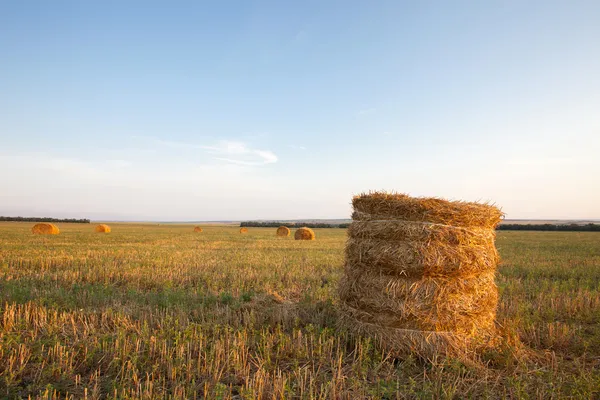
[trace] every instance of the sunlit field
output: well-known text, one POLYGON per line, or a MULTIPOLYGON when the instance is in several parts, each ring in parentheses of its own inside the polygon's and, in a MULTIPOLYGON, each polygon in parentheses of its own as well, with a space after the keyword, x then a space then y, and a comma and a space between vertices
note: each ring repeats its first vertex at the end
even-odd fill
POLYGON ((301 399, 360 398, 386 399, 403 398, 598 398, 600 394, 600 233, 499 232, 497 243, 502 259, 497 278, 501 296, 497 319, 506 343, 471 364, 452 359, 431 363, 412 358, 394 359, 377 349, 367 338, 355 340, 336 331, 336 286, 343 266, 344 229, 317 229, 315 242, 276 237, 275 229, 251 228, 243 236, 235 226, 203 226, 203 233, 193 233, 193 225, 111 224, 112 234, 94 233, 94 224, 59 224, 60 236, 31 235, 31 223, 0 223, 0 398, 178 398, 243 399, 297 398, 301 399))

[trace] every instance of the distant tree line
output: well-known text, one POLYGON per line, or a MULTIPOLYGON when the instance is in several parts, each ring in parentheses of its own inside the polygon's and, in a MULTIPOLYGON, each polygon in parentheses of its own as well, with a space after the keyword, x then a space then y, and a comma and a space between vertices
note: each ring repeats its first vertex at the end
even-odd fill
POLYGON ((0 216, 0 221, 19 222, 40 222, 63 223, 89 223, 92 222, 88 219, 73 219, 65 218, 65 219, 46 217, 12 217, 0 216))
MULTIPOLYGON (((536 231, 559 231, 600 232, 600 224, 589 223, 584 225, 578 224, 501 224, 495 229, 500 230, 536 231)), ((331 224, 332 223, 290 222, 283 222, 271 221, 267 222, 257 221, 245 221, 240 224, 241 227, 251 227, 276 228, 283 225, 292 228, 304 227, 315 228, 348 228, 349 223, 331 224)))
POLYGON ((497 228, 497 230, 509 230, 532 231, 571 231, 588 232, 592 231, 596 232, 600 232, 600 224, 589 223, 584 225, 580 224, 511 224, 500 224, 497 228))

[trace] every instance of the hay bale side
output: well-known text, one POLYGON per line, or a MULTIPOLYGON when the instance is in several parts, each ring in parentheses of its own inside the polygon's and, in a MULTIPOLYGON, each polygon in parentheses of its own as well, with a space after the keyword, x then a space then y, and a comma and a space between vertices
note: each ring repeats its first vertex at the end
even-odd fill
POLYGON ((34 225, 32 229, 32 233, 37 234, 49 234, 56 235, 60 233, 60 232, 59 228, 55 225, 50 223, 39 223, 34 225))
POLYGON ((498 262, 499 256, 492 240, 486 244, 461 245, 453 245, 442 242, 416 241, 386 241, 382 239, 359 239, 350 237, 347 241, 346 248, 346 261, 356 269, 367 271, 375 271, 403 276, 422 277, 440 276, 444 277, 453 276, 466 276, 495 270, 498 262))
POLYGON ((469 337, 445 331, 439 332, 388 327, 360 320, 343 304, 341 304, 338 324, 338 329, 352 337, 358 338, 362 336, 371 338, 394 357, 400 357, 410 354, 426 359, 433 359, 440 349, 444 349, 444 355, 451 355, 460 357, 465 356, 469 349, 473 348, 469 337))
POLYGON ((111 231, 111 227, 105 224, 100 224, 95 227, 95 232, 100 233, 110 233, 111 231))
POLYGON ((470 334, 477 331, 489 331, 493 326, 498 295, 493 272, 474 277, 461 279, 443 278, 407 279, 369 273, 360 273, 353 271, 341 279, 339 290, 340 298, 348 308, 354 309, 353 315, 360 321, 378 324, 383 327, 414 329, 424 331, 450 331, 461 334, 470 334))
POLYGON ((297 229, 294 235, 295 240, 315 240, 315 234, 313 230, 309 228, 305 227, 304 227, 297 229))
POLYGON ((433 198, 413 198, 407 195, 376 192, 353 197, 353 220, 348 229, 345 272, 339 286, 341 316, 339 326, 351 334, 371 336, 383 348, 398 356, 414 353, 425 358, 434 358, 441 355, 470 353, 480 343, 493 338, 498 297, 495 274, 499 257, 495 247, 495 226, 500 222, 503 215, 499 209, 491 205, 433 198))
POLYGON ((193 230, 194 232, 199 233, 203 232, 203 229, 201 227, 197 226, 195 226, 193 230))
POLYGON ((248 228, 244 227, 240 228, 239 232, 242 234, 246 234, 248 232, 248 228))
POLYGON ((419 241, 431 243, 444 243, 450 245, 486 245, 493 244, 496 236, 495 230, 484 228, 472 228, 466 229, 462 227, 457 227, 440 224, 430 224, 419 222, 396 220, 379 221, 375 220, 354 220, 348 227, 348 236, 352 238, 373 239, 379 239, 392 241, 419 241))
POLYGON ((291 231, 288 227, 284 226, 280 226, 277 230, 276 232, 277 236, 283 237, 287 237, 290 236, 291 232, 291 231))

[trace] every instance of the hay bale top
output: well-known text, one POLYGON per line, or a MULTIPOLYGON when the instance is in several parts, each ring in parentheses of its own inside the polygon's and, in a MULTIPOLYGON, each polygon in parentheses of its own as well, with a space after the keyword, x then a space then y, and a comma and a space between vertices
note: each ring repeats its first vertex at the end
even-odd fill
POLYGON ((105 224, 100 224, 95 227, 95 232, 102 233, 110 233, 111 231, 111 227, 105 224))
POLYGON ((55 235, 60 233, 59 229, 56 225, 49 223, 39 223, 34 225, 32 229, 32 233, 37 234, 51 234, 55 235))
POLYGON ((199 233, 200 233, 204 230, 201 227, 197 226, 195 226, 193 231, 199 233))
POLYGON ((244 227, 242 227, 239 232, 242 234, 244 234, 248 232, 248 228, 244 227))
POLYGON ((315 240, 315 234, 313 230, 309 228, 305 227, 304 227, 297 229, 294 236, 295 240, 315 240))
POLYGON ((425 197, 411 197, 405 194, 378 192, 373 192, 355 196, 352 201, 354 212, 352 216, 353 220, 401 220, 467 227, 495 228, 504 215, 500 209, 493 205, 482 203, 459 201, 450 201, 439 198, 425 197))
POLYGON ((291 232, 289 228, 285 226, 281 226, 277 229, 276 233, 278 237, 279 236, 285 237, 289 236, 291 232))

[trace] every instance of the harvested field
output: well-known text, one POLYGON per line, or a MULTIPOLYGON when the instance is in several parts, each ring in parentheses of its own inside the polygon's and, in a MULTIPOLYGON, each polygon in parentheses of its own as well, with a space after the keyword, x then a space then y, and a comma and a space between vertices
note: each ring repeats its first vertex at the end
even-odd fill
MULTIPOLYGON (((271 228, 253 228, 249 235, 239 235, 239 227, 205 226, 202 235, 194 234, 192 225, 113 224, 111 235, 98 235, 86 224, 61 224, 61 235, 31 235, 31 223, 0 223, 0 398, 59 398, 105 398, 181 398, 344 398, 526 398, 597 398, 600 378, 600 236, 596 233, 498 232, 497 247, 502 260, 496 279, 499 290, 498 323, 507 342, 495 351, 483 354, 476 364, 465 364, 452 358, 438 363, 422 362, 410 356, 396 360, 376 348, 370 338, 389 331, 375 332, 365 324, 363 337, 358 339, 338 333, 335 328, 340 317, 337 289, 343 271, 346 231, 342 229, 316 229, 317 241, 280 240, 271 228), (518 338, 527 352, 515 346, 510 338, 518 338)), ((437 334, 429 339, 436 346, 454 344, 455 338, 437 334)))

